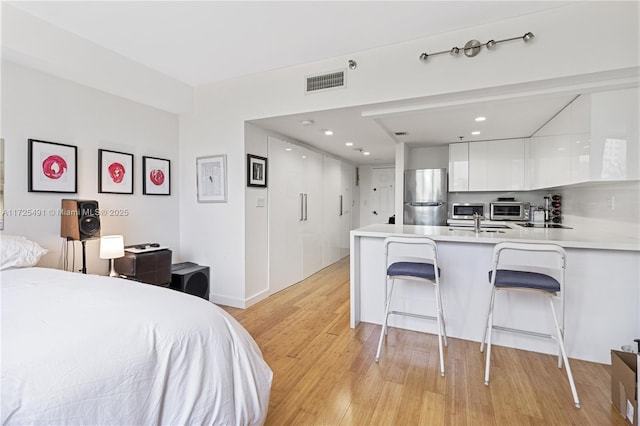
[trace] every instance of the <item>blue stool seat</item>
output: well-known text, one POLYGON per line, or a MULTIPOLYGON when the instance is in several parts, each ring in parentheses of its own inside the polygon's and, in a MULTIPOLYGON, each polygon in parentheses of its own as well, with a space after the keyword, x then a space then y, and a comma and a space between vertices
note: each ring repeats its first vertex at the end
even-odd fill
MULTIPOLYGON (((416 277, 431 280, 435 279, 434 266, 428 263, 414 262, 397 262, 390 265, 387 270, 387 276, 405 276, 416 277)), ((440 270, 438 267, 438 276, 440 276, 440 270)))
MULTIPOLYGON (((559 282, 553 278, 547 275, 539 273, 527 271, 501 270, 500 269, 496 271, 495 287, 500 288, 523 288, 539 290, 551 292, 559 292, 561 287, 559 282)), ((493 271, 489 271, 489 281, 491 281, 493 271)))

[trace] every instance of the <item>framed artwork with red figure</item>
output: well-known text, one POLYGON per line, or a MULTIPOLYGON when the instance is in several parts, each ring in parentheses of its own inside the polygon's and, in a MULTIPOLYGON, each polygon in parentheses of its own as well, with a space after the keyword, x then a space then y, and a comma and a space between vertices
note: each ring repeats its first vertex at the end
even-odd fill
POLYGON ((28 169, 29 173, 28 180, 28 192, 37 192, 77 193, 77 147, 75 146, 33 139, 28 139, 28 156, 29 160, 28 169))
POLYGON ((133 194, 134 168, 134 155, 115 151, 100 149, 98 151, 98 193, 105 193, 133 194))
POLYGON ((148 195, 170 195, 170 160, 152 157, 143 156, 143 194, 148 195))

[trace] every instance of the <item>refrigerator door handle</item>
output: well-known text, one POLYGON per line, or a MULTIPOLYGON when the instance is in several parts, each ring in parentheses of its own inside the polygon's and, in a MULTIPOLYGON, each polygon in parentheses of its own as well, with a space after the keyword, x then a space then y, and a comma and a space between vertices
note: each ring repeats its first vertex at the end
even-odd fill
POLYGON ((406 205, 414 207, 435 207, 445 205, 443 204, 447 204, 443 202, 407 202, 406 205))

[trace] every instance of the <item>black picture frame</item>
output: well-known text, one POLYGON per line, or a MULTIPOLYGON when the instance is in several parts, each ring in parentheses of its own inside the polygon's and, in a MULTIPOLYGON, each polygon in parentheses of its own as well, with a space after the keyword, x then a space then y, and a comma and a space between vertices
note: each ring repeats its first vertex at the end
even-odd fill
POLYGON ((265 188, 267 187, 268 169, 268 160, 267 158, 250 154, 247 154, 247 187, 256 187, 265 188))
POLYGON ((77 146, 34 139, 28 139, 28 192, 76 193, 77 193, 77 171, 78 167, 77 146))
POLYGON ((134 155, 127 153, 102 149, 98 149, 98 193, 130 194, 134 194, 134 155))
POLYGON ((142 158, 143 162, 142 166, 143 172, 142 176, 143 190, 143 195, 171 195, 170 161, 171 160, 154 157, 144 156, 142 158))

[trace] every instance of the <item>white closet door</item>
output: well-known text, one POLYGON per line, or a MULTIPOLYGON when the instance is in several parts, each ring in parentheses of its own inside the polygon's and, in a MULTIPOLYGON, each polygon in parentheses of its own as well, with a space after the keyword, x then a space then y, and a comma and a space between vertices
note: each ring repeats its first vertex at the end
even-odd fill
POLYGON ((302 236, 303 216, 302 207, 304 188, 304 171, 302 167, 300 147, 271 137, 268 138, 269 178, 268 190, 269 194, 269 292, 273 294, 298 282, 303 279, 302 264, 303 241, 302 236))
POLYGON ((323 228, 323 268, 337 261, 341 258, 340 248, 341 238, 341 198, 342 194, 341 161, 328 157, 323 157, 323 188, 324 192, 323 213, 324 224, 323 228))
POLYGON ((302 263, 303 279, 322 269, 323 237, 323 157, 319 154, 299 147, 301 151, 300 156, 303 171, 304 215, 304 219, 302 223, 302 254, 303 258, 302 263))
POLYGON ((341 168, 342 204, 340 220, 340 258, 348 256, 350 252, 350 233, 352 226, 353 187, 355 184, 355 171, 354 166, 348 164, 342 163, 341 168))

